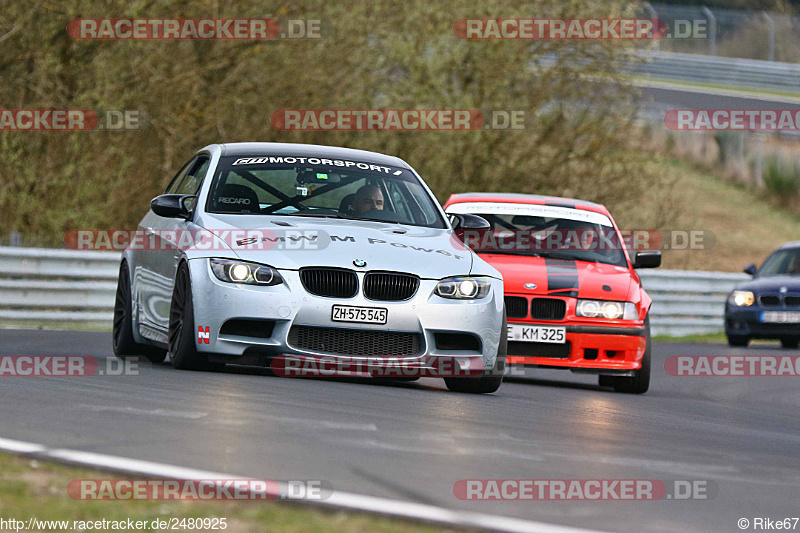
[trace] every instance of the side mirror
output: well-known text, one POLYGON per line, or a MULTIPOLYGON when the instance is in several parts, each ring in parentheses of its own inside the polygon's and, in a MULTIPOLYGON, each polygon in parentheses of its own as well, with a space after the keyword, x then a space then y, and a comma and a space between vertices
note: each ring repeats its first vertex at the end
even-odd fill
POLYGON ((187 220, 191 218, 191 211, 196 197, 192 195, 166 194, 155 197, 151 202, 150 205, 153 212, 160 216, 168 218, 182 218, 187 220))
POLYGON ((483 218, 479 216, 471 214, 447 214, 450 222, 454 229, 491 229, 491 226, 489 222, 483 218))
POLYGON ((743 271, 751 276, 755 276, 757 269, 756 265, 752 264, 750 264, 743 269, 743 271))
POLYGON ((661 264, 662 258, 661 251, 657 250, 648 250, 644 251, 639 251, 635 253, 633 264, 633 268, 637 269, 644 268, 658 268, 661 264))

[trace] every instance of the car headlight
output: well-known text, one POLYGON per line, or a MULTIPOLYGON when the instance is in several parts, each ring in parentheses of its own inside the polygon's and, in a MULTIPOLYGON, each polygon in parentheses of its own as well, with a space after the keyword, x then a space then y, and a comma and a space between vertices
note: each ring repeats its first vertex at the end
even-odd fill
POLYGON ((252 285, 269 286, 281 284, 283 281, 277 270, 269 266, 253 263, 221 259, 210 259, 211 268, 215 275, 219 280, 227 282, 252 285))
POLYGON ((599 300, 580 299, 577 303, 576 310, 576 316, 583 317, 612 319, 635 320, 639 320, 639 315, 635 305, 631 302, 622 302, 599 300))
POLYGON ((437 285, 434 291, 435 294, 443 298, 468 300, 471 299, 479 299, 484 297, 488 294, 491 284, 489 280, 484 278, 464 276, 466 277, 454 277, 442 279, 437 285))
POLYGON ((754 293, 750 291, 734 290, 730 295, 728 300, 731 305, 738 307, 752 306, 755 300, 754 293))

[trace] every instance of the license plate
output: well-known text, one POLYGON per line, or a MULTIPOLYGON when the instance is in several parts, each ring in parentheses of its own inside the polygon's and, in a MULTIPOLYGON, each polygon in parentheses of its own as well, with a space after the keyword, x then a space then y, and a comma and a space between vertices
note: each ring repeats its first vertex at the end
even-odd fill
POLYGON ((562 326, 528 326, 508 324, 508 340, 512 341, 531 342, 537 342, 561 344, 566 342, 565 338, 566 328, 562 326))
POLYGON ((332 321, 346 322, 369 323, 378 324, 386 324, 388 316, 388 309, 384 308, 364 307, 349 306, 333 305, 331 319, 332 321))
POLYGON ((761 315, 761 321, 765 323, 800 323, 800 312, 778 311, 764 311, 761 315))

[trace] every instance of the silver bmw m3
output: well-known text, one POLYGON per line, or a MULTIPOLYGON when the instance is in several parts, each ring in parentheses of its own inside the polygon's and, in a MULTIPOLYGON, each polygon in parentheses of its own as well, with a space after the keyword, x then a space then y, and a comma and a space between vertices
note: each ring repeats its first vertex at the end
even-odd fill
POLYGON ((163 195, 154 198, 121 262, 114 317, 113 344, 117 357, 142 356, 159 363, 168 355, 174 368, 216 370, 227 364, 264 366, 282 375, 381 377, 411 381, 421 376, 442 377, 451 391, 493 393, 502 383, 506 352, 506 322, 501 274, 455 238, 454 228, 488 228, 487 222, 471 214, 447 217, 419 175, 401 159, 367 151, 312 145, 269 143, 238 143, 207 146, 196 153, 178 172, 163 195))

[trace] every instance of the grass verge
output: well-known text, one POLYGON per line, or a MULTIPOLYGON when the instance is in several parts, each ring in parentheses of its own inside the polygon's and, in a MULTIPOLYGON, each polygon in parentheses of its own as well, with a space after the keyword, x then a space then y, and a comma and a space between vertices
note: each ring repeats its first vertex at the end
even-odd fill
MULTIPOLYGON (((83 521, 107 520, 112 521, 145 521, 149 523, 156 519, 185 518, 226 518, 227 532, 267 531, 292 533, 334 531, 353 533, 372 532, 402 533, 443 531, 438 528, 371 515, 348 512, 324 511, 305 506, 274 502, 202 502, 128 501, 84 501, 71 499, 67 492, 68 483, 74 479, 112 479, 121 477, 109 473, 57 464, 0 453, 0 515, 6 520, 11 518, 26 521, 30 518, 53 521, 83 521)), ((72 531, 74 527, 54 529, 72 531)))
MULTIPOLYGON (((681 205, 677 206, 682 212, 678 226, 669 229, 692 230, 702 230, 710 233, 711 237, 705 239, 702 249, 682 250, 663 250, 663 268, 672 269, 705 270, 739 272, 750 263, 760 264, 770 252, 782 244, 799 238, 800 216, 777 206, 772 202, 738 184, 730 182, 719 176, 699 169, 688 163, 672 158, 654 157, 651 164, 657 166, 659 174, 666 180, 675 180, 675 188, 680 196, 681 205)), ((642 210, 663 210, 663 198, 642 198, 642 210)), ((625 227, 624 214, 612 213, 621 227, 625 227)))

